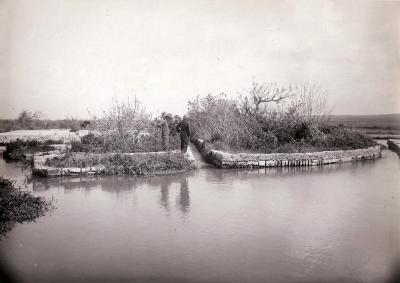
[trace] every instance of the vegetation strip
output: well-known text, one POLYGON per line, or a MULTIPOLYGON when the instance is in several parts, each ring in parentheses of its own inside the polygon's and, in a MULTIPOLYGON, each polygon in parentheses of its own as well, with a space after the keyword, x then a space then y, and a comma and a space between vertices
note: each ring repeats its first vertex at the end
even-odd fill
POLYGON ((34 196, 31 192, 23 191, 15 187, 15 182, 7 179, 0 176, 0 238, 4 236, 14 225, 16 223, 30 222, 43 215, 48 211, 54 208, 52 202, 40 197, 34 196))

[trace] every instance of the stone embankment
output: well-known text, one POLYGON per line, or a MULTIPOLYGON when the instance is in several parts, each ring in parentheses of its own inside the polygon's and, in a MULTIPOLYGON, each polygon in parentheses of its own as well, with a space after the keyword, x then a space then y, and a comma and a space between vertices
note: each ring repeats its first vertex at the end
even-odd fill
POLYGON ((389 149, 397 153, 399 156, 400 158, 400 140, 388 140, 387 142, 388 146, 388 150, 389 149))
POLYGON ((222 168, 252 168, 275 167, 304 166, 313 166, 354 161, 359 160, 375 159, 381 157, 381 150, 380 146, 376 146, 363 149, 327 151, 304 153, 281 153, 259 154, 240 153, 232 154, 217 150, 212 150, 209 145, 201 140, 193 141, 206 159, 217 167, 222 168))
MULTIPOLYGON (((32 158, 32 174, 34 175, 46 177, 72 176, 91 175, 96 175, 105 174, 107 169, 106 166, 101 164, 93 166, 83 167, 54 167, 46 165, 46 159, 61 158, 66 154, 59 151, 51 151, 53 152, 39 153, 35 154, 32 158)), ((189 169, 196 168, 196 162, 193 154, 189 147, 188 150, 184 155, 184 159, 185 157, 190 163, 189 169)), ((162 152, 151 152, 129 153, 123 153, 123 155, 138 156, 152 156, 164 154, 167 154, 167 152, 160 151, 162 152)), ((155 174, 176 173, 178 172, 155 172, 155 174)), ((177 153, 180 151, 172 151, 170 153, 177 153)), ((117 154, 115 153, 107 153, 107 155, 117 154)), ((100 156, 101 154, 91 154, 100 156)))

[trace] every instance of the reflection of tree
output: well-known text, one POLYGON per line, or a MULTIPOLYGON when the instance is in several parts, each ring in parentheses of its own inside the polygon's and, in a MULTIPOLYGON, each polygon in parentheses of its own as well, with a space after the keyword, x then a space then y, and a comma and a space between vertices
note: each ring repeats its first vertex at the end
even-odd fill
POLYGON ((160 183, 160 204, 165 210, 169 211, 170 207, 170 188, 172 183, 179 183, 180 191, 177 200, 177 205, 180 210, 184 213, 188 212, 190 205, 190 198, 188 182, 188 176, 189 172, 184 174, 174 175, 160 177, 152 181, 152 183, 160 183))
POLYGON ((137 188, 142 184, 146 183, 153 187, 160 187, 160 196, 159 203, 165 210, 169 211, 170 207, 170 188, 173 183, 180 185, 180 192, 177 200, 178 208, 184 213, 188 212, 190 205, 190 198, 188 182, 188 177, 194 174, 192 171, 181 174, 159 176, 154 176, 150 178, 139 178, 128 176, 94 176, 50 178, 33 178, 32 182, 34 191, 41 191, 48 190, 55 187, 59 187, 63 188, 65 193, 71 192, 73 190, 80 190, 89 191, 95 188, 100 188, 104 191, 117 194, 122 191, 128 191, 137 188))
POLYGON ((82 189, 89 190, 97 186, 101 182, 100 178, 96 177, 71 177, 49 178, 42 178, 34 177, 32 181, 33 181, 33 191, 41 191, 48 190, 54 187, 63 187, 66 193, 75 189, 82 189))
POLYGON ((190 196, 189 191, 188 182, 186 177, 183 177, 180 182, 180 192, 178 200, 179 207, 182 212, 185 213, 189 210, 190 206, 190 196))
POLYGON ((160 202, 163 207, 168 211, 169 211, 169 183, 166 183, 161 185, 161 193, 160 202))
POLYGON ((133 189, 137 188, 141 181, 137 178, 129 176, 107 176, 103 178, 102 177, 101 185, 101 189, 108 192, 113 193, 118 193, 124 191, 129 191, 133 189))
POLYGON ((66 193, 71 191, 77 189, 88 191, 95 188, 100 187, 104 191, 113 193, 117 193, 121 191, 128 191, 136 187, 139 182, 143 182, 145 180, 141 180, 128 176, 81 176, 77 177, 71 177, 49 178, 33 178, 33 191, 40 191, 47 190, 53 187, 62 187, 66 193))

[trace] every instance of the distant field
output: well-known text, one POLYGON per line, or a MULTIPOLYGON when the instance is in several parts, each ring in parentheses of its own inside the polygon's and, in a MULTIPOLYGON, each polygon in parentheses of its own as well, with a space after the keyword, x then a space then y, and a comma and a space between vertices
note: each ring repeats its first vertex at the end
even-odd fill
POLYGON ((31 130, 54 129, 70 129, 76 131, 81 128, 81 124, 88 120, 81 120, 72 118, 64 119, 53 120, 45 119, 32 119, 30 118, 25 121, 16 119, 0 119, 0 133, 18 130, 31 130))
POLYGON ((363 131, 369 134, 400 134, 400 114, 388 114, 386 115, 330 115, 331 122, 337 124, 342 124, 348 127, 355 128, 363 131))

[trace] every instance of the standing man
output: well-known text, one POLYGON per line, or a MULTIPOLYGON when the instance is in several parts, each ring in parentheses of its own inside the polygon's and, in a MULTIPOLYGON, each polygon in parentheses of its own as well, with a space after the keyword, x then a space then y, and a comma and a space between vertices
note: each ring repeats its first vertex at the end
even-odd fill
POLYGON ((187 117, 188 116, 184 115, 182 121, 178 124, 177 128, 177 131, 180 132, 181 144, 181 151, 182 153, 186 153, 190 139, 190 130, 187 117))

